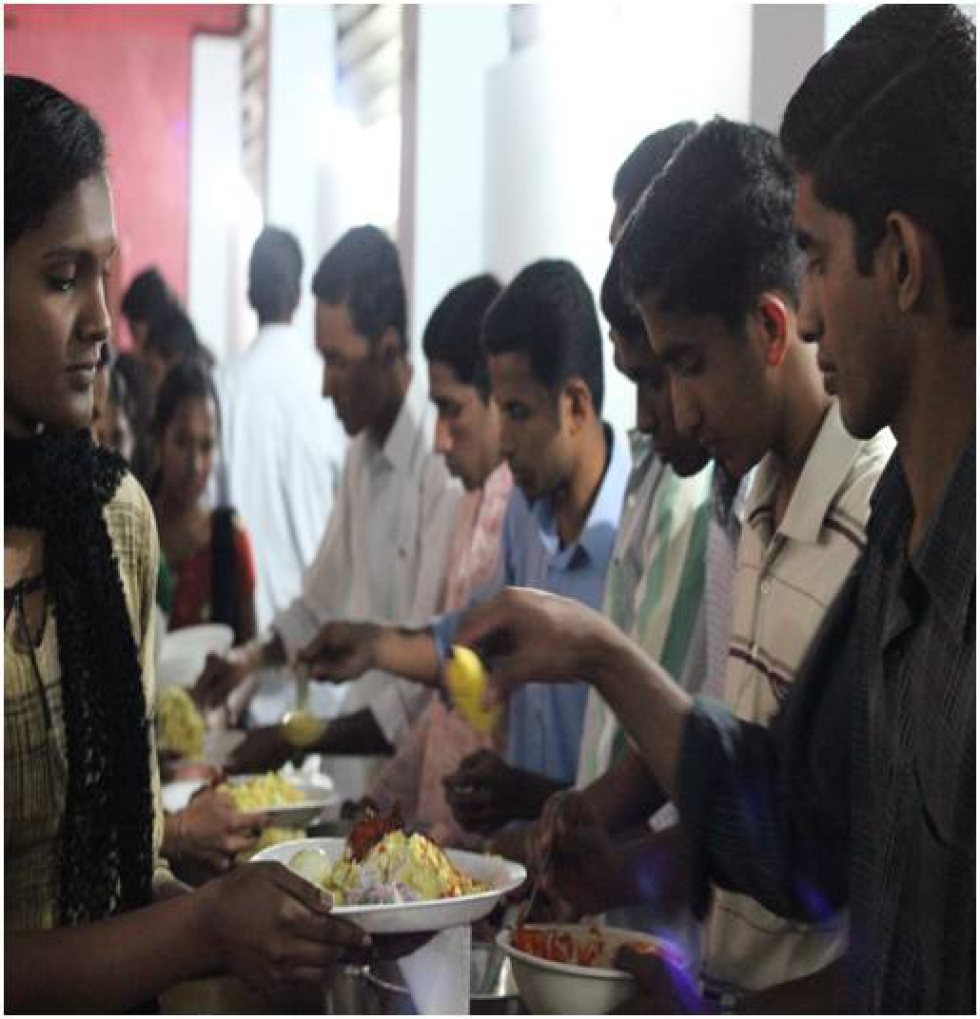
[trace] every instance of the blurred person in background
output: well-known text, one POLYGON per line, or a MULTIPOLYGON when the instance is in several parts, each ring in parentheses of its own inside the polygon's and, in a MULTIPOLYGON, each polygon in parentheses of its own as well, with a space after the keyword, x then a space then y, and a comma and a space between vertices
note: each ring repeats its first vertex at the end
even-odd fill
MULTIPOLYGON (((288 607, 316 553, 330 520, 347 442, 332 405, 322 391, 322 367, 314 345, 292 322, 300 300, 304 256, 292 233, 270 225, 263 230, 253 246, 248 269, 248 301, 258 316, 259 332, 250 347, 230 360, 216 375, 222 420, 218 491, 220 500, 237 508, 248 522, 256 555, 256 622, 260 631, 270 626, 276 613, 288 607)), ((272 725, 295 704, 295 684, 287 671, 263 671, 247 708, 251 725, 272 725)))
POLYGON ((256 632, 254 595, 255 577, 252 548, 248 533, 234 509, 225 505, 212 510, 203 499, 215 463, 220 431, 218 403, 209 371, 192 359, 176 365, 168 373, 159 391, 152 429, 157 451, 157 466, 150 492, 155 512, 162 550, 175 581, 168 627, 172 630, 204 623, 224 623, 233 629, 238 644, 252 639, 256 632))
POLYGON ((144 487, 148 486, 152 472, 153 456, 150 427, 153 410, 153 397, 158 380, 153 385, 144 354, 145 343, 152 324, 166 318, 173 309, 183 310, 183 306, 178 296, 170 287, 157 267, 151 266, 136 274, 123 293, 120 306, 132 340, 132 349, 123 350, 118 342, 114 366, 125 381, 128 414, 134 433, 134 448, 130 460, 131 468, 144 487))
POLYGON ((107 344, 103 350, 95 383, 93 396, 94 408, 92 428, 94 440, 101 446, 119 453, 127 463, 131 463, 134 451, 134 432, 129 412, 127 387, 124 377, 113 360, 107 344))
MULTIPOLYGON (((432 445, 435 416, 426 401, 424 385, 409 360, 406 292, 396 246, 378 227, 364 226, 349 230, 322 258, 311 285, 316 299, 316 341, 323 363, 323 392, 332 402, 350 440, 334 510, 315 558, 290 604, 276 614, 270 628, 254 641, 237 646, 227 656, 211 656, 197 684, 197 695, 205 703, 218 703, 257 670, 296 663, 298 654, 325 623, 338 618, 420 625, 442 605, 453 527, 461 491, 432 445)), ((385 754, 397 747, 430 699, 428 690, 378 669, 345 686, 338 709, 334 690, 310 689, 311 707, 320 714, 338 710, 318 746, 324 753, 385 754)), ((282 729, 277 724, 254 729, 231 757, 229 768, 261 771, 282 761, 282 729)))
POLYGON ((171 306, 158 318, 151 321, 142 347, 141 356, 145 369, 151 406, 155 406, 162 382, 172 367, 184 361, 195 359, 209 367, 213 367, 213 359, 207 349, 201 342, 192 321, 184 310, 177 306, 171 306))
POLYGON ((141 353, 152 323, 162 318, 174 307, 181 308, 181 302, 169 286, 158 268, 153 266, 141 271, 133 278, 123 294, 120 307, 129 329, 137 356, 141 353))

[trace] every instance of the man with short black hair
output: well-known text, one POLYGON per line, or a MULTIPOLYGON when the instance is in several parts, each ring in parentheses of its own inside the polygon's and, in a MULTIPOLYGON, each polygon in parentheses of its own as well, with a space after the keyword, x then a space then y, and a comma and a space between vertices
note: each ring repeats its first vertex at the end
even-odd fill
MULTIPOLYGON (((312 282, 316 302, 316 343, 323 362, 323 390, 351 439, 333 512, 319 550, 294 601, 276 614, 267 635, 220 658, 212 657, 197 687, 205 701, 219 700, 256 669, 295 663, 298 653, 330 618, 424 623, 442 603, 453 521, 461 491, 432 447, 433 419, 408 357, 406 296, 395 244, 373 225, 349 230, 323 258, 312 282)), ((319 746, 326 753, 386 753, 397 745, 428 700, 426 689, 384 673, 372 672, 344 688, 339 717, 332 720, 319 746)), ((229 762, 231 770, 261 770, 284 763, 296 750, 282 724, 251 732, 229 762)), ((320 715, 331 712, 330 687, 319 685, 310 690, 311 705, 320 715)))
MULTIPOLYGON (((221 409, 221 457, 217 474, 221 502, 236 506, 249 529, 256 555, 256 621, 260 632, 270 625, 276 613, 289 605, 315 555, 330 518, 347 442, 330 404, 322 396, 319 379, 322 369, 313 346, 293 324, 301 293, 303 258, 299 243, 289 231, 267 225, 254 243, 248 266, 248 299, 258 318, 259 331, 249 348, 229 360, 216 375, 221 409)), ((248 719, 253 726, 277 723, 284 712, 295 706, 295 682, 283 670, 267 670, 248 702, 248 719)))

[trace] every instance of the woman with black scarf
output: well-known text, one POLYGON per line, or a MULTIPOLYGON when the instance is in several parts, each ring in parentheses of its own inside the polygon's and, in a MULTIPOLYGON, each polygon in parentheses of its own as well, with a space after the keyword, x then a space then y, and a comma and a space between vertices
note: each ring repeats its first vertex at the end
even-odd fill
POLYGON ((263 991, 322 980, 340 951, 365 948, 366 935, 329 913, 329 905, 316 889, 279 865, 249 865, 192 893, 175 883, 158 855, 161 826, 152 727, 152 609, 158 557, 156 533, 148 500, 117 454, 94 447, 89 432, 97 364, 111 334, 105 283, 116 245, 102 131, 87 110, 42 82, 5 76, 5 1004, 8 1011, 115 1011, 153 1009, 158 994, 182 980, 232 971, 263 991))

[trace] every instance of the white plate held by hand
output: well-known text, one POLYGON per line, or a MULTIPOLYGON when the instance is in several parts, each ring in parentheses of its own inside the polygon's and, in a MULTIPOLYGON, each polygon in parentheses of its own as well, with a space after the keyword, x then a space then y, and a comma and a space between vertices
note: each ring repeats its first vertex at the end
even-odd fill
MULTIPOLYGON (((249 807, 247 811, 265 814, 271 827, 304 829, 315 822, 334 820, 339 816, 341 801, 329 777, 321 774, 311 775, 300 772, 289 774, 283 771, 281 776, 304 795, 303 801, 286 805, 249 807)), ((227 778, 229 786, 241 785, 256 778, 251 775, 237 775, 227 778)))
MULTIPOLYGON (((445 850, 446 854, 457 868, 468 876, 488 886, 488 891, 450 898, 391 904, 336 906, 333 911, 334 915, 346 917, 369 933, 386 934, 431 932, 472 923, 488 915, 502 896, 516 888, 526 879, 525 867, 500 857, 455 850, 445 850)), ((345 845, 345 839, 320 837, 282 843, 262 851, 251 862, 278 861, 287 866, 294 855, 302 850, 323 850, 333 863, 340 859, 345 845)))

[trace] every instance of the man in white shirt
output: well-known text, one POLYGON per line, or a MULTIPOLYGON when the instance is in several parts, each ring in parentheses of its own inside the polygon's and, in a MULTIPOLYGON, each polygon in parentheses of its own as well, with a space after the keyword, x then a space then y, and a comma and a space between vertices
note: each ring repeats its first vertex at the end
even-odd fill
MULTIPOLYGON (((324 623, 337 618, 422 625, 442 604, 450 541, 460 490, 432 445, 434 414, 427 406, 422 381, 415 379, 408 359, 406 295, 395 246, 379 229, 366 225, 350 231, 323 257, 313 281, 316 309, 316 343, 324 363, 324 390, 351 440, 330 524, 296 599, 276 615, 266 635, 222 658, 212 657, 197 686, 204 702, 218 701, 255 670, 290 663, 324 623)), ((335 717, 319 747, 326 753, 383 753, 396 746, 431 694, 424 688, 375 669, 344 688, 341 717, 335 717)), ((272 726, 252 731, 228 764, 233 769, 266 768, 282 762, 284 751, 281 727, 272 726)), ((321 699, 330 689, 318 683, 311 693, 311 710, 322 716, 332 706, 321 699)))
MULTIPOLYGON (((221 408, 221 464, 219 471, 220 502, 234 506, 246 523, 253 542, 256 561, 256 619, 260 631, 270 625, 276 613, 286 608, 300 587, 304 572, 312 562, 329 521, 347 442, 332 406, 321 391, 321 367, 313 344, 292 323, 300 298, 303 257, 298 241, 290 232, 271 226, 264 229, 254 245, 249 262, 248 301, 258 316, 259 332, 252 346, 229 361, 217 377, 221 408)), ((295 704, 295 685, 289 675, 277 670, 264 673, 249 703, 249 721, 259 725, 275 722, 295 704)))

